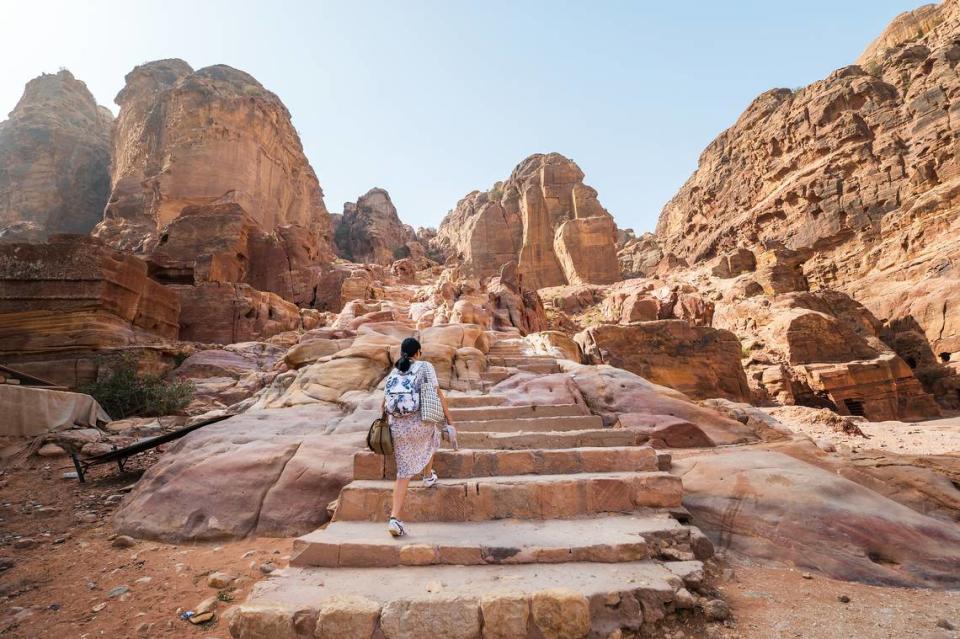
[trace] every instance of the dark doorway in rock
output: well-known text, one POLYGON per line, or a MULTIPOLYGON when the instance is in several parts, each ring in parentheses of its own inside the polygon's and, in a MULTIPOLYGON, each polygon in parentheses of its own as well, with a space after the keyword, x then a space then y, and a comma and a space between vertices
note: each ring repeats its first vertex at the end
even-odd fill
POLYGON ((844 399, 844 404, 851 416, 865 416, 863 401, 858 399, 844 399))
POLYGON ((943 363, 947 363, 950 362, 951 357, 951 353, 947 352, 943 352, 939 354, 940 358, 943 363))

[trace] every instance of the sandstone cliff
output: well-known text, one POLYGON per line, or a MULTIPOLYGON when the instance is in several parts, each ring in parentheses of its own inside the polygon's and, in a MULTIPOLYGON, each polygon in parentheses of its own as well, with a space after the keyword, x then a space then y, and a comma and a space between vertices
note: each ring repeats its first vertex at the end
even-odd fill
POLYGON ((187 63, 174 59, 148 63, 135 68, 126 77, 126 84, 115 100, 121 106, 113 141, 112 192, 103 220, 94 233, 115 247, 149 255, 157 246, 165 230, 189 205, 238 204, 262 233, 273 233, 292 225, 307 230, 308 243, 320 262, 332 259, 330 223, 319 183, 303 152, 300 140, 283 103, 250 75, 222 64, 193 71, 187 63))
POLYGON ((344 204, 343 214, 336 223, 335 238, 338 254, 346 259, 360 263, 374 263, 384 265, 389 265, 396 260, 410 257, 412 252, 423 253, 413 228, 402 223, 388 192, 380 188, 374 188, 358 198, 356 203, 350 202, 344 204), (417 245, 411 248, 411 244, 417 245))
POLYGON ((0 241, 42 241, 54 233, 88 233, 100 220, 109 195, 110 134, 113 117, 107 109, 98 106, 84 83, 78 80, 67 69, 54 74, 44 74, 27 83, 22 97, 6 121, 0 124, 0 241))
POLYGON ((861 65, 843 68, 801 90, 774 89, 758 97, 734 125, 711 143, 701 156, 698 170, 662 212, 656 233, 664 249, 692 261, 705 260, 737 246, 794 250, 812 290, 834 287, 846 291, 895 328, 921 334, 944 362, 960 356, 960 305, 953 303, 960 285, 956 264, 960 256, 960 166, 954 150, 957 134, 953 116, 960 107, 960 43, 960 1, 950 0, 903 15, 860 57, 861 65))
POLYGON ((535 288, 571 284, 607 284, 620 279, 616 245, 617 229, 612 217, 600 204, 595 190, 583 183, 584 174, 574 162, 556 153, 532 155, 515 168, 508 180, 498 183, 488 192, 475 191, 463 198, 441 223, 434 243, 445 253, 462 261, 465 273, 478 277, 494 276, 505 263, 517 260, 524 287, 535 288))

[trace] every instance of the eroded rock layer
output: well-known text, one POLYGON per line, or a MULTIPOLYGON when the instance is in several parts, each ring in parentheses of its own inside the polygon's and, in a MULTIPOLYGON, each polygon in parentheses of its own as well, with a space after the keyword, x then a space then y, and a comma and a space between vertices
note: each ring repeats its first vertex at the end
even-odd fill
POLYGON ((78 80, 67 69, 54 74, 44 74, 27 83, 22 97, 5 122, 0 123, 0 241, 41 241, 56 233, 88 233, 100 220, 109 195, 110 135, 113 117, 107 109, 98 106, 84 83, 78 80))
POLYGON ((917 328, 945 362, 960 350, 960 306, 952 303, 959 289, 960 165, 953 150, 957 140, 955 116, 960 105, 960 42, 960 1, 950 0, 900 16, 857 62, 801 90, 774 89, 758 97, 734 125, 711 143, 701 155, 699 168, 662 212, 656 233, 664 249, 696 262, 738 247, 794 250, 812 289, 832 287, 847 291, 879 317, 917 328))
POLYGON ((180 302, 174 292, 149 278, 146 264, 137 258, 112 250, 93 238, 77 236, 54 236, 48 244, 0 244, 0 360, 56 382, 71 386, 96 376, 98 352, 140 345, 158 345, 177 339, 179 331, 180 302))
POLYGON ((246 73, 221 64, 193 71, 187 63, 175 59, 144 63, 126 76, 126 85, 116 98, 120 108, 114 139, 112 193, 103 220, 94 233, 115 247, 150 254, 158 247, 168 226, 177 221, 187 207, 236 203, 262 233, 281 233, 288 227, 300 227, 318 264, 332 259, 330 223, 317 179, 307 160, 289 113, 279 98, 246 73))
POLYGON ((516 167, 508 180, 497 184, 488 192, 475 191, 461 200, 442 222, 434 241, 445 253, 462 261, 464 272, 476 277, 494 276, 505 263, 517 260, 524 286, 534 289, 571 283, 607 284, 621 279, 617 253, 617 229, 612 217, 600 204, 595 190, 583 183, 584 174, 574 162, 557 153, 532 155, 516 167))

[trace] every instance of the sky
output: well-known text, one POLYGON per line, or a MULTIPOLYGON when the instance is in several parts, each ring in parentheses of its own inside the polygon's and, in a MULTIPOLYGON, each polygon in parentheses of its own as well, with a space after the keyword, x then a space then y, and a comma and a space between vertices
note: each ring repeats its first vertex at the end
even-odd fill
POLYGON ((196 69, 221 62, 249 72, 287 104, 332 213, 375 186, 388 189, 404 223, 432 227, 470 191, 489 188, 531 153, 557 151, 576 161, 620 227, 652 231, 662 208, 694 171, 702 148, 733 122, 756 95, 773 87, 802 87, 853 61, 897 13, 920 6, 921 0, 806 0, 802 1, 692 0, 669 2, 642 0, 391 0, 319 1, 175 0, 0 0, 0 114, 12 110, 30 78, 65 67, 86 83, 98 101, 117 113, 114 98, 132 67, 150 60, 179 56, 196 69))

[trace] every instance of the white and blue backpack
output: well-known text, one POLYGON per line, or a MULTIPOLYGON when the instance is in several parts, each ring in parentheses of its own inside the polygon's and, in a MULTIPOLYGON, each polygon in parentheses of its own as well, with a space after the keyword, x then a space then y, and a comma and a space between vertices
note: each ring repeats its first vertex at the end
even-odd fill
POLYGON ((387 414, 396 417, 400 417, 418 413, 420 409, 420 393, 418 381, 420 366, 412 366, 407 372, 403 373, 395 369, 388 377, 385 384, 385 410, 387 414))

